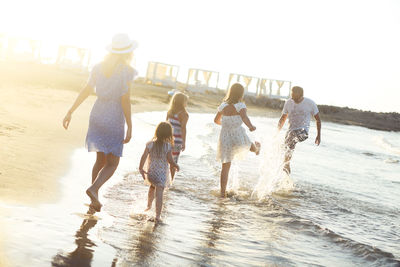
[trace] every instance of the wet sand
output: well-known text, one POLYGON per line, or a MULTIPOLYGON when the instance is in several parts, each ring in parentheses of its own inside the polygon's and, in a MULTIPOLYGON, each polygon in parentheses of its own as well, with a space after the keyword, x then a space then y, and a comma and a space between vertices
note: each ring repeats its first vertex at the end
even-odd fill
MULTIPOLYGON (((0 175, 0 203, 16 205, 36 206, 42 203, 56 203, 60 198, 60 192, 59 177, 66 173, 71 163, 70 158, 74 149, 84 146, 85 137, 91 108, 95 100, 95 96, 90 96, 78 109, 73 115, 69 130, 65 131, 62 126, 62 120, 65 114, 75 99, 79 91, 85 83, 87 74, 79 74, 68 71, 58 70, 54 67, 31 64, 6 64, 0 61, 0 98, 2 102, 0 109, 0 175)), ((135 86, 132 98, 132 111, 136 112, 165 110, 168 108, 167 89, 155 86, 135 86)), ((205 98, 189 109, 190 111, 203 112, 214 112, 216 104, 210 103, 209 99, 205 98)), ((6 265, 6 257, 0 253, 0 266, 6 265)), ((0 231, 1 241, 6 242, 10 237, 0 231)), ((7 211, 0 205, 0 215, 7 211)))
MULTIPOLYGON (((85 83, 88 74, 81 74, 60 70, 50 66, 40 66, 32 64, 6 64, 0 61, 0 98, 2 102, 0 109, 0 174, 0 203, 13 204, 28 206, 36 206, 42 203, 56 203, 60 198, 60 186, 59 177, 66 173, 71 163, 70 158, 74 149, 83 147, 91 108, 95 100, 95 96, 90 96, 73 115, 69 130, 65 131, 62 127, 62 119, 76 97, 80 89, 85 83)), ((132 93, 132 112, 159 111, 167 110, 168 105, 167 88, 137 83, 132 93)), ((207 94, 203 95, 190 95, 189 112, 209 112, 214 113, 224 94, 207 94)), ((250 116, 259 116, 278 117, 281 110, 263 106, 247 101, 250 116)), ((0 266, 7 265, 7 259, 2 253, 2 245, 0 241, 0 266)), ((6 242, 11 236, 0 231, 0 240, 6 242)), ((7 211, 0 205, 0 214, 4 217, 7 211)))
MULTIPOLYGON (((84 146, 84 142, 91 108, 95 100, 95 96, 90 96, 78 109, 73 115, 72 121, 68 132, 63 129, 61 123, 65 113, 71 105, 87 79, 87 73, 76 73, 43 65, 0 62, 0 98, 2 102, 0 109, 0 156, 2 160, 0 164, 0 188, 1 202, 16 203, 34 205, 40 203, 57 200, 59 194, 57 177, 63 174, 68 169, 70 155, 73 149, 84 146)), ((321 113, 322 120, 326 121, 363 126, 376 129, 396 130, 400 123, 396 123, 400 114, 394 113, 374 113, 357 111, 349 109, 326 106, 322 106, 321 113)), ((132 93, 132 112, 161 111, 168 109, 168 88, 143 84, 139 78, 132 93)), ((190 94, 189 105, 189 112, 203 112, 214 113, 224 94, 207 93, 209 94, 190 94)), ((250 116, 256 116, 279 117, 282 103, 278 101, 270 101, 248 97, 246 101, 250 116)))
MULTIPOLYGON (((3 241, 4 243, 5 237, 5 233, 2 231, 0 231, 0 266, 5 267, 10 265, 7 259, 6 258, 4 246, 3 241)), ((4 210, 0 207, 0 218, 7 215, 6 211, 4 210)), ((1 229, 5 229, 1 221, 0 224, 1 229)))
MULTIPOLYGON (((83 147, 85 138, 90 110, 95 100, 95 96, 90 96, 78 109, 73 115, 72 121, 68 132, 63 129, 61 123, 65 113, 74 101, 81 87, 85 84, 86 74, 75 74, 68 71, 58 70, 50 66, 11 64, 6 65, 3 61, 0 65, 0 97, 3 101, 0 110, 0 142, 1 146, 0 155, 2 159, 0 163, 0 189, 1 201, 33 205, 49 201, 56 201, 59 194, 57 187, 57 178, 67 170, 70 155, 73 148, 83 147)), ((137 84, 132 93, 132 111, 137 112, 166 110, 168 107, 167 88, 155 86, 137 84)), ((215 112, 217 106, 223 95, 195 95, 190 98, 190 112, 215 112)), ((254 107, 250 109, 250 115, 275 115, 275 110, 254 107)))

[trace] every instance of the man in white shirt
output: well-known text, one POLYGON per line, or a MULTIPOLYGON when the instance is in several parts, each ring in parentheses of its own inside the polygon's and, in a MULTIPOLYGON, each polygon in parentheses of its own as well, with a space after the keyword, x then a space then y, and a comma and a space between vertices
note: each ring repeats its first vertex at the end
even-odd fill
POLYGON ((308 137, 311 116, 315 117, 317 129, 317 135, 314 143, 319 146, 321 139, 321 122, 317 105, 311 99, 303 97, 303 89, 298 86, 294 86, 291 91, 291 99, 287 100, 283 108, 282 114, 278 123, 278 130, 281 130, 288 116, 289 118, 289 128, 286 134, 285 141, 286 152, 285 155, 284 171, 286 171, 289 175, 291 171, 290 166, 290 162, 294 150, 297 143, 306 140, 308 137))

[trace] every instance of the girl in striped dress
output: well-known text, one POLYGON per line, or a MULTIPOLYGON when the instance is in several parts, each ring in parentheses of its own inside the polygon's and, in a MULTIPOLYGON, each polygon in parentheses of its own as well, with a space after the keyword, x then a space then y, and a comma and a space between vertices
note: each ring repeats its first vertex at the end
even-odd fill
MULTIPOLYGON (((179 92, 175 93, 171 100, 169 109, 167 113, 167 121, 169 121, 173 128, 174 144, 172 151, 172 155, 175 162, 177 164, 180 152, 185 150, 186 136, 186 127, 189 117, 187 110, 186 111, 188 97, 184 94, 179 92)), ((174 179, 175 172, 175 168, 170 168, 171 174, 171 179, 174 179)))

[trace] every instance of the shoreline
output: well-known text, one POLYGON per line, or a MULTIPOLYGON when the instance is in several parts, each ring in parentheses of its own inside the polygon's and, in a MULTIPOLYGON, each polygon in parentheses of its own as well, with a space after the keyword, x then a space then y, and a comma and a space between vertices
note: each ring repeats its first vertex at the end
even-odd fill
MULTIPOLYGON (((0 164, 0 189, 1 201, 20 204, 34 205, 45 202, 57 201, 59 192, 58 178, 66 172, 70 163, 69 156, 75 148, 83 146, 88 124, 90 111, 96 96, 90 96, 74 113, 69 130, 65 131, 62 127, 62 119, 86 81, 87 75, 59 69, 53 66, 15 63, 8 64, 0 61, 0 71, 3 75, 0 79, 0 98, 6 100, 0 108, 0 143, 2 147, 0 154, 3 160, 0 164)), ((365 112, 353 109, 319 105, 322 121, 361 126, 377 130, 400 131, 400 113, 383 113, 365 112)), ((131 100, 133 113, 155 111, 167 111, 169 102, 168 95, 169 88, 140 83, 141 77, 134 87, 131 100)), ((246 96, 245 100, 248 107, 250 116, 264 116, 279 119, 284 101, 262 97, 246 96)), ((188 112, 214 113, 225 93, 209 93, 197 94, 189 92, 188 112)))
MULTIPOLYGON (((55 203, 60 200, 62 190, 60 181, 72 164, 71 159, 72 152, 79 147, 83 147, 89 120, 89 115, 96 96, 91 96, 74 112, 68 132, 62 128, 62 119, 86 81, 87 75, 60 70, 52 66, 38 66, 34 64, 13 64, 6 66, 5 62, 0 62, 0 96, 3 102, 0 108, 0 156, 2 160, 0 164, 0 201, 6 204, 15 204, 30 207, 34 207, 44 203, 55 203)), ((400 131, 400 113, 383 113, 365 112, 353 109, 319 105, 322 121, 361 126, 373 129, 381 130, 400 131)), ((167 96, 168 88, 144 84, 137 81, 132 92, 132 113, 156 111, 167 111, 169 101, 167 96)), ((284 101, 248 96, 244 99, 248 107, 250 116, 261 116, 275 118, 277 124, 284 101)), ((213 93, 197 94, 189 93, 188 111, 199 113, 215 113, 224 93, 213 93)), ((7 246, 7 240, 13 237, 4 229, 0 233, 0 266, 7 265, 11 262, 3 248, 7 246)), ((8 211, 6 207, 0 206, 0 215, 7 215, 8 211)), ((0 226, 5 229, 5 222, 0 220, 0 226)))
MULTIPOLYGON (((68 70, 59 69, 57 66, 31 63, 0 62, 0 72, 4 74, 0 81, 4 84, 25 85, 27 84, 36 88, 60 89, 68 91, 78 92, 84 85, 88 77, 88 73, 79 73, 68 70)), ((346 107, 342 107, 327 105, 321 105, 317 102, 322 122, 327 121, 347 125, 359 126, 375 130, 390 131, 400 131, 400 113, 394 112, 377 112, 367 111, 346 107)), ((166 110, 168 106, 167 93, 171 88, 146 84, 143 77, 139 77, 135 82, 131 100, 132 106, 132 112, 153 111, 157 111, 166 110)), ((253 95, 248 95, 244 97, 248 108, 249 115, 279 117, 284 104, 284 100, 276 99, 270 99, 265 96, 257 97, 253 95)), ((225 95, 225 91, 215 92, 198 93, 186 92, 189 96, 188 110, 194 112, 207 112, 214 113, 216 109, 225 95)), ((177 89, 183 90, 186 85, 178 82, 177 89)))
MULTIPOLYGON (((59 69, 55 66, 30 63, 18 63, 0 62, 0 72, 4 75, 0 76, 0 98, 6 100, 0 108, 0 143, 2 147, 0 154, 3 160, 0 164, 0 193, 7 202, 24 203, 31 205, 48 201, 55 201, 59 192, 56 179, 66 171, 69 165, 69 156, 73 149, 84 145, 90 111, 96 96, 90 96, 74 113, 70 129, 66 132, 62 127, 61 122, 66 112, 87 80, 87 74, 77 73, 59 69)), ((319 105, 322 121, 367 127, 371 129, 391 131, 400 131, 400 113, 383 113, 365 112, 353 109, 319 105)), ((168 109, 169 100, 167 92, 171 89, 139 82, 144 79, 140 77, 133 88, 131 100, 133 113, 153 111, 164 111, 168 109)), ((279 119, 284 102, 278 99, 269 99, 265 97, 245 96, 249 116, 264 116, 279 119)), ((208 92, 200 94, 188 92, 189 97, 188 112, 215 113, 217 107, 224 96, 224 92, 214 93, 208 92)))

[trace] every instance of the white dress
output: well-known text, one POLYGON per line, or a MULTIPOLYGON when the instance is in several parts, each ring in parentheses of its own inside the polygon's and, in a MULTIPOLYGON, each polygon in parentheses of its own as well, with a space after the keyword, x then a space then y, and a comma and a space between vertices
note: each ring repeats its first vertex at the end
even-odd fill
POLYGON ((147 149, 149 150, 149 154, 146 162, 146 166, 145 170, 147 173, 146 178, 147 178, 145 182, 150 185, 157 186, 168 187, 170 184, 170 175, 169 164, 167 160, 167 154, 171 151, 172 147, 169 143, 164 143, 161 153, 158 155, 156 151, 152 150, 154 144, 154 140, 146 144, 147 149))
MULTIPOLYGON (((249 138, 246 133, 245 129, 241 126, 243 122, 240 115, 226 116, 222 115, 221 124, 221 130, 218 143, 217 150, 217 160, 219 160, 223 163, 231 162, 234 159, 243 159, 249 151, 251 146, 251 142, 249 138)), ((246 105, 242 102, 234 104, 234 106, 237 112, 246 107, 246 105)), ((221 111, 230 104, 223 102, 218 108, 218 112, 223 112, 221 111)))

